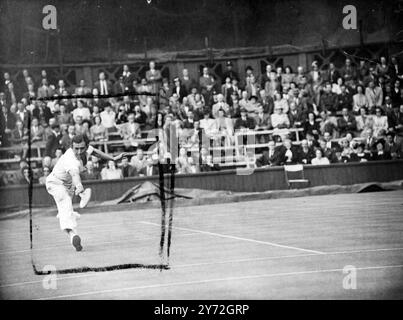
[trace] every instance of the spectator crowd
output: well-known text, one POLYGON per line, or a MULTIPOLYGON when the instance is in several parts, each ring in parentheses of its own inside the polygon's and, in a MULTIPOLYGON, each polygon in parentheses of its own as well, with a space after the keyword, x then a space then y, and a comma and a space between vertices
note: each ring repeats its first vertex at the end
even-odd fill
MULTIPOLYGON (((96 82, 88 85, 83 79, 75 86, 68 87, 62 78, 56 83, 49 83, 46 70, 42 70, 40 81, 34 82, 28 70, 23 70, 21 80, 13 80, 8 72, 4 73, 0 89, 0 136, 1 148, 27 145, 29 135, 32 145, 43 143, 45 150, 37 182, 42 183, 64 151, 70 146, 71 140, 76 134, 86 134, 91 142, 102 147, 102 143, 117 137, 122 140, 122 148, 134 155, 124 157, 120 163, 100 163, 96 157, 89 157, 83 177, 88 180, 101 179, 107 180, 143 175, 155 175, 158 171, 158 154, 140 141, 146 134, 155 129, 165 131, 171 126, 175 127, 179 143, 176 167, 178 173, 193 173, 220 169, 220 163, 215 162, 209 147, 234 145, 234 133, 241 131, 255 131, 256 142, 264 146, 256 160, 257 167, 274 166, 295 163, 318 165, 336 163, 399 159, 403 157, 403 68, 396 57, 379 57, 377 63, 364 59, 360 60, 356 66, 349 57, 339 68, 333 62, 323 70, 315 60, 307 71, 300 65, 295 71, 289 66, 278 66, 267 64, 263 74, 249 66, 242 73, 235 70, 231 61, 226 62, 225 70, 220 78, 214 76, 206 66, 198 78, 193 78, 186 68, 171 81, 163 76, 152 60, 143 78, 137 78, 130 70, 129 66, 125 65, 117 81, 113 84, 102 71, 96 82), (126 91, 128 95, 103 99, 101 95, 122 94, 126 91), (73 97, 93 93, 93 97, 79 98, 73 97), (205 137, 212 142, 207 144, 200 143, 205 137), (296 143, 296 133, 301 137, 300 143, 296 143), (56 96, 55 100, 37 100, 56 96), (198 150, 196 154, 189 151, 196 146, 198 150), (33 120, 28 128, 28 118, 33 120)), ((26 149, 22 149, 19 175, 15 183, 27 183, 26 149)), ((0 150, 3 155, 8 152, 0 150)))

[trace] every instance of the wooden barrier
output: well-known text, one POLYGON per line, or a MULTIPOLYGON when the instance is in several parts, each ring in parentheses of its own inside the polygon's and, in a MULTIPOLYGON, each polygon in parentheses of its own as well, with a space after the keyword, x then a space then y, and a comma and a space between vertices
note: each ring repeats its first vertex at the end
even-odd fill
MULTIPOLYGON (((236 192, 258 192, 270 190, 281 190, 288 189, 285 179, 283 167, 274 167, 266 169, 259 168, 249 175, 237 175, 235 170, 231 170, 184 175, 176 175, 176 188, 194 188, 210 190, 228 190, 236 192)), ((304 165, 305 176, 310 182, 310 186, 337 185, 350 185, 358 183, 375 182, 384 182, 403 179, 403 159, 393 161, 386 161, 359 163, 337 164, 318 166, 304 165)), ((84 186, 93 188, 93 201, 104 201, 114 199, 119 197, 130 188, 145 181, 158 182, 158 176, 138 177, 121 180, 95 181, 86 181, 84 186)), ((28 205, 28 185, 23 186, 9 186, 0 188, 0 208, 28 205)), ((48 194, 44 186, 36 184, 33 188, 33 206, 54 205, 54 201, 48 194)))

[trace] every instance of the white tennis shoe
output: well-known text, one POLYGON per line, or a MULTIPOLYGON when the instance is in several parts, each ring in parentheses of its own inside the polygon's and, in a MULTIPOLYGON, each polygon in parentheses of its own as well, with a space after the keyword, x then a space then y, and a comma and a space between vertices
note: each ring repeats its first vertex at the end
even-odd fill
POLYGON ((86 207, 89 202, 91 197, 92 191, 90 188, 86 188, 83 192, 79 194, 80 198, 81 198, 80 202, 79 207, 82 208, 86 207))

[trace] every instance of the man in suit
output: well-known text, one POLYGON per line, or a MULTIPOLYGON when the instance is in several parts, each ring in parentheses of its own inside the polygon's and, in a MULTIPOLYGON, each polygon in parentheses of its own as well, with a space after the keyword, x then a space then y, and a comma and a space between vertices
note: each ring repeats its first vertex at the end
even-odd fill
POLYGON ((128 122, 121 125, 120 130, 119 130, 121 135, 124 140, 133 140, 137 138, 141 137, 141 133, 140 124, 135 121, 135 115, 132 113, 128 115, 128 122))
POLYGON ((51 97, 53 94, 53 90, 48 84, 48 82, 46 78, 45 78, 41 80, 41 86, 38 88, 37 93, 38 98, 40 98, 51 97))
POLYGON ((185 87, 186 91, 186 92, 190 93, 192 89, 193 88, 197 87, 197 84, 195 80, 189 76, 189 72, 186 68, 182 70, 182 75, 180 79, 182 85, 185 87))
POLYGON ((345 135, 348 132, 354 132, 356 129, 356 121, 355 117, 351 114, 350 114, 348 109, 346 107, 342 109, 342 117, 338 118, 337 121, 337 125, 339 132, 341 136, 345 135))
POLYGON ((289 106, 288 116, 290 123, 290 128, 301 128, 306 119, 306 115, 302 110, 298 109, 296 104, 295 102, 291 102, 289 106))
POLYGON ((331 85, 328 81, 325 85, 325 88, 323 93, 322 93, 320 97, 319 104, 320 110, 327 111, 329 111, 333 114, 335 114, 337 110, 337 95, 331 91, 332 87, 331 85))
POLYGON ((342 69, 341 72, 342 77, 344 78, 345 84, 351 86, 351 85, 357 78, 357 74, 355 66, 352 64, 351 59, 347 58, 345 61, 345 64, 342 69))
POLYGON ((123 156, 121 162, 120 169, 122 170, 122 174, 124 178, 133 177, 137 175, 136 169, 130 165, 129 161, 127 156, 123 156))
POLYGON ((135 75, 129 70, 129 66, 128 65, 124 65, 123 67, 123 71, 121 76, 123 77, 123 81, 125 85, 126 88, 131 88, 131 87, 133 83, 134 78, 135 80, 135 75))
POLYGON ((51 129, 50 135, 48 136, 45 148, 45 156, 50 156, 48 157, 54 158, 55 156, 56 149, 60 148, 60 143, 62 136, 60 133, 60 128, 59 124, 55 123, 56 124, 52 124, 51 129))
POLYGON ((113 94, 113 91, 111 82, 108 80, 107 80, 104 72, 100 72, 99 75, 99 80, 94 83, 94 88, 97 88, 100 95, 104 95, 113 94))
POLYGON ((312 159, 316 156, 315 155, 312 148, 309 147, 308 142, 308 141, 304 139, 304 140, 301 141, 301 144, 300 149, 298 153, 298 158, 297 162, 301 164, 310 164, 312 159))
POLYGON ((323 78, 324 82, 330 82, 331 84, 336 83, 337 83, 337 79, 341 76, 339 71, 336 68, 333 62, 329 63, 329 69, 324 72, 323 74, 323 78))
POLYGON ((186 90, 185 86, 183 86, 179 77, 175 77, 173 81, 174 82, 174 86, 172 89, 172 94, 176 93, 178 96, 179 102, 182 103, 184 96, 185 98, 188 94, 187 90, 186 90))
POLYGON ((91 88, 87 86, 86 87, 85 80, 81 79, 79 83, 79 86, 76 87, 74 93, 77 95, 86 95, 91 94, 91 88))
POLYGON ((369 110, 375 110, 375 107, 381 107, 383 102, 383 93, 382 89, 378 86, 375 86, 375 82, 374 81, 370 81, 365 91, 365 95, 367 99, 368 103, 369 110))
POLYGON ((27 130, 26 128, 24 129, 23 121, 22 123, 19 119, 18 121, 17 119, 15 129, 11 131, 11 135, 10 139, 11 143, 16 144, 26 143, 28 138, 27 134, 27 130))
POLYGON ((397 57, 396 56, 392 56, 391 59, 391 64, 389 70, 389 74, 392 81, 398 79, 403 80, 403 67, 399 62, 397 57))
POLYGON ((68 127, 67 131, 62 137, 60 143, 62 147, 63 152, 70 148, 72 140, 75 135, 75 126, 72 124, 71 123, 68 127))
POLYGON ((212 97, 212 93, 215 85, 215 81, 213 77, 209 74, 209 69, 206 67, 204 67, 202 76, 199 79, 199 83, 201 91, 202 96, 208 105, 212 97))
POLYGON ((65 84, 64 79, 63 81, 62 79, 58 81, 58 89, 57 87, 54 93, 55 94, 59 95, 57 96, 63 95, 66 90, 69 95, 69 92, 65 84))
POLYGON ((274 141, 270 141, 268 144, 268 148, 265 148, 261 157, 256 160, 256 167, 275 166, 281 165, 285 162, 284 153, 282 152, 282 148, 276 148, 275 143, 274 141))
POLYGON ((254 118, 248 116, 248 113, 246 109, 245 108, 241 108, 240 113, 241 113, 241 117, 236 119, 234 126, 235 131, 236 130, 245 129, 255 129, 256 125, 254 118))
MULTIPOLYGON (((124 80, 122 76, 120 76, 117 82, 114 84, 113 89, 114 93, 117 94, 122 94, 126 91, 125 88, 124 80)), ((122 97, 120 97, 119 100, 122 100, 122 97)))
POLYGON ((94 168, 94 164, 92 161, 88 161, 86 165, 86 170, 81 174, 82 178, 82 180, 101 180, 101 177, 100 170, 98 170, 94 168))

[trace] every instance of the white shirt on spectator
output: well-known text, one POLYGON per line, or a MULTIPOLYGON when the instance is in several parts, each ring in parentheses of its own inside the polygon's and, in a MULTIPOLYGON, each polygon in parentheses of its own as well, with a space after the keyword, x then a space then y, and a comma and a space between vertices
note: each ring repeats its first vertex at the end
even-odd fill
POLYGON ((323 157, 322 158, 318 159, 320 158, 314 158, 311 160, 311 164, 314 165, 329 165, 330 163, 328 159, 329 158, 323 157))
POLYGON ((114 111, 106 112, 108 111, 102 111, 100 114, 102 124, 103 124, 105 128, 109 129, 110 128, 115 127, 115 117, 116 115, 114 111))
POLYGON ((82 120, 90 120, 91 114, 89 109, 85 107, 81 108, 78 108, 74 109, 72 113, 73 114, 73 118, 75 121, 77 117, 80 116, 82 117, 82 120))

